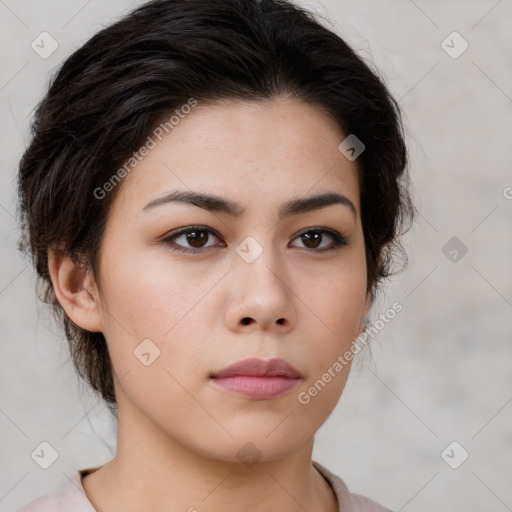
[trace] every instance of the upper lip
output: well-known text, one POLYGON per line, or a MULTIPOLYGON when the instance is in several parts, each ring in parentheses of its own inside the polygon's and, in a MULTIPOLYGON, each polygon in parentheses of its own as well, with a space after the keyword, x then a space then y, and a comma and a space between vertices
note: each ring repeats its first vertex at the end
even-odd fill
POLYGON ((301 374, 296 369, 283 359, 277 358, 267 360, 251 358, 236 362, 212 374, 212 378, 221 378, 239 375, 250 376, 283 376, 291 378, 301 378, 301 374))

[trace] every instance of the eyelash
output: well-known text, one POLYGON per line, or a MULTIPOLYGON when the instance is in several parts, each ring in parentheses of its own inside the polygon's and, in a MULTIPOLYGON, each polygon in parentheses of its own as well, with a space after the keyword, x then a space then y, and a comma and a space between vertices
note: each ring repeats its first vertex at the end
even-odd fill
MULTIPOLYGON (((174 246, 171 250, 184 253, 199 253, 209 249, 209 247, 203 248, 185 248, 176 244, 173 242, 173 239, 185 234, 195 231, 202 231, 210 233, 221 240, 221 237, 213 230, 204 226, 188 226, 188 227, 172 233, 163 239, 162 242, 171 244, 174 243, 174 246)), ((308 228, 298 233, 294 239, 298 238, 307 233, 314 232, 326 233, 333 238, 333 242, 334 246, 320 249, 312 249, 304 248, 310 252, 324 252, 338 249, 342 246, 348 245, 347 239, 334 230, 314 227, 315 228, 308 228)))

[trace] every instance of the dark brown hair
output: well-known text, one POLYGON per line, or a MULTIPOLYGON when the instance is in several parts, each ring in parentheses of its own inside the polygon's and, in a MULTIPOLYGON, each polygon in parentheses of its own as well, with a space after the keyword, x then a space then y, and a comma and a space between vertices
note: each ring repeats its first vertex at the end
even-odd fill
POLYGON ((398 252, 407 259, 398 237, 407 230, 406 220, 413 220, 415 210, 408 191, 407 156, 400 111, 381 78, 340 37, 320 23, 313 14, 285 0, 157 0, 145 4, 119 21, 97 33, 65 61, 51 80, 47 93, 37 108, 31 127, 31 140, 20 162, 18 179, 19 213, 21 227, 20 250, 30 253, 42 285, 42 300, 51 305, 65 332, 77 373, 101 396, 115 415, 116 405, 111 363, 103 334, 84 330, 72 322, 55 298, 48 267, 48 248, 58 246, 76 262, 83 262, 97 279, 97 259, 108 210, 122 183, 100 199, 94 191, 103 186, 143 143, 159 121, 194 98, 201 104, 225 98, 259 101, 283 95, 302 100, 329 113, 345 135, 353 134, 364 143, 365 149, 357 159, 359 175, 361 214, 367 263, 368 292, 374 300, 379 282, 392 274, 391 265, 398 252))

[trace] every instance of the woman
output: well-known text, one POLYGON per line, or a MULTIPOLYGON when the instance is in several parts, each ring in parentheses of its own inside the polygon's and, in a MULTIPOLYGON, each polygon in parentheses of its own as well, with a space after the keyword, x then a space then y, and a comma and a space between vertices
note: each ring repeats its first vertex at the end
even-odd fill
POLYGON ((78 374, 107 402, 118 423, 117 453, 109 464, 79 471, 57 491, 22 507, 21 512, 146 510, 187 511, 382 511, 387 509, 348 490, 342 479, 311 459, 315 433, 331 413, 344 390, 357 344, 380 282, 388 275, 404 221, 413 219, 414 208, 407 190, 407 160, 399 109, 383 83, 345 42, 300 8, 285 0, 157 0, 146 4, 97 34, 64 62, 36 113, 31 141, 20 163, 19 190, 24 249, 30 251, 48 301, 61 321, 78 374))

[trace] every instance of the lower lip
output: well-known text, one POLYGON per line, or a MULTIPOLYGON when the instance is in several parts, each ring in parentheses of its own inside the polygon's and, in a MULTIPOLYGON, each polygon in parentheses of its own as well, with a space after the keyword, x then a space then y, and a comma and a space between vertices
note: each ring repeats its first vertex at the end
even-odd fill
POLYGON ((230 376, 232 377, 216 378, 211 379, 214 384, 224 389, 238 393, 250 398, 257 399, 268 399, 277 397, 282 395, 294 388, 302 380, 298 378, 291 378, 283 376, 268 377, 250 376, 230 376))

